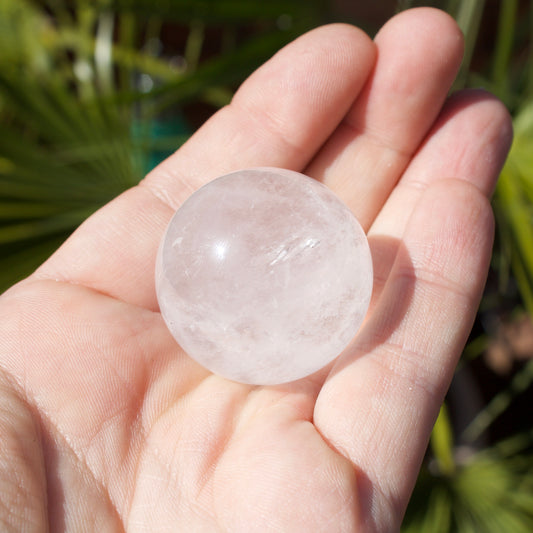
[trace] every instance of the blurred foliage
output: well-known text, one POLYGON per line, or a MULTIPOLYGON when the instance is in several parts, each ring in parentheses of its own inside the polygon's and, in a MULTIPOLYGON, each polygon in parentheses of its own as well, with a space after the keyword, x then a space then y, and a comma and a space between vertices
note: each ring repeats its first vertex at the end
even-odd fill
MULTIPOLYGON (((330 1, 276 0, 261 3, 239 0, 1 0, 0 9, 0 292, 31 272, 92 212, 135 183, 163 157, 178 147, 198 125, 188 112, 201 117, 228 103, 236 86, 253 70, 295 36, 330 19, 330 1)), ((485 87, 501 98, 514 115, 515 140, 493 199, 498 231, 491 276, 495 281, 487 288, 475 332, 465 350, 460 367, 463 373, 478 362, 493 342, 500 323, 520 312, 533 317, 533 60, 530 40, 533 33, 533 2, 513 0, 397 0, 396 10, 423 5, 444 8, 456 18, 466 37, 465 58, 454 87, 485 87), (488 14, 496 9, 493 26, 488 14)), ((531 386, 533 378, 533 356, 514 368, 502 389, 496 392, 463 428, 458 428, 453 409, 443 406, 432 435, 430 445, 402 528, 407 532, 533 532, 533 434, 529 429, 499 441, 490 437, 490 429, 531 386)), ((377 22, 353 16, 350 20, 370 30, 377 22)))
POLYGON ((1 0, 0 12, 0 292, 32 271, 91 213, 127 188, 137 183, 155 162, 154 154, 166 155, 184 141, 190 130, 180 109, 191 102, 218 107, 230 101, 233 87, 287 42, 318 23, 321 3, 290 0, 253 3, 243 0, 137 0, 131 1, 1 0), (168 52, 162 48, 161 36, 170 22, 187 37, 168 52), (210 33, 218 43, 204 54, 206 38, 210 33))
POLYGON ((527 450, 531 448, 533 433, 520 435, 481 451, 461 449, 452 454, 452 441, 437 443, 443 434, 451 437, 450 423, 445 406, 441 411, 432 437, 433 459, 421 472, 407 512, 402 530, 406 533, 446 533, 450 532, 473 533, 527 533, 533 531, 533 462, 527 450))

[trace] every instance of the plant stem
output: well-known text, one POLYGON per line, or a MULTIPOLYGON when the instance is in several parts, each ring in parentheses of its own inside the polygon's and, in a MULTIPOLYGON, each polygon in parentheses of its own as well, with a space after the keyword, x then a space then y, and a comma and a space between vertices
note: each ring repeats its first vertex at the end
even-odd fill
POLYGON ((190 26, 189 35, 187 39, 184 55, 188 71, 192 72, 196 70, 199 62, 204 40, 204 23, 199 20, 192 22, 190 26))
POLYGON ((104 11, 98 15, 96 32, 94 50, 94 56, 95 68, 98 80, 100 90, 105 93, 109 93, 113 91, 113 77, 112 54, 113 43, 114 21, 114 17, 111 11, 104 11))
POLYGON ((501 414, 507 409, 517 395, 524 391, 530 386, 533 381, 533 360, 530 360, 513 378, 507 389, 497 394, 487 405, 474 419, 463 432, 463 439, 468 442, 474 442, 496 419, 501 414))
POLYGON ((463 0, 459 5, 456 13, 452 13, 455 17, 457 22, 465 37, 465 50, 462 64, 452 90, 457 90, 463 88, 466 84, 469 72, 474 49, 477 39, 482 15, 484 10, 485 0, 463 0))
POLYGON ((439 414, 431 435, 430 444, 441 473, 447 476, 451 476, 455 470, 455 463, 453 455, 453 436, 448 411, 444 403, 441 407, 439 414))
POLYGON ((512 52, 515 32, 514 31, 518 6, 518 0, 502 0, 500 3, 500 14, 498 18, 498 28, 492 70, 492 77, 494 84, 494 89, 502 100, 507 101, 509 94, 509 76, 508 72, 509 62, 512 52))

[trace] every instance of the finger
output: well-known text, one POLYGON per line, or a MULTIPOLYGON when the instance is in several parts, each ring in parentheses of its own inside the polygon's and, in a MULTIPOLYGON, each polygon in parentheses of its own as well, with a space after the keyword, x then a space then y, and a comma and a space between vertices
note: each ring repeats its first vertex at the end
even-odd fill
POLYGON ((352 350, 337 362, 318 398, 315 410, 315 424, 332 447, 350 459, 369 481, 371 486, 366 493, 367 503, 374 513, 378 531, 390 531, 400 522, 422 460, 431 429, 452 376, 454 368, 470 330, 481 295, 490 258, 493 229, 493 218, 489 202, 477 188, 461 180, 444 180, 429 187, 417 204, 403 236, 404 253, 399 253, 380 301, 352 350))
POLYGON ((442 11, 430 8, 407 10, 391 19, 376 36, 378 56, 374 72, 362 93, 336 131, 308 168, 307 173, 321 180, 339 194, 355 213, 366 230, 379 210, 437 116, 460 66, 463 50, 463 37, 455 21, 442 11))
POLYGON ((375 281, 374 285, 373 302, 377 302, 392 265, 396 250, 390 243, 401 237, 412 211, 427 187, 435 181, 445 176, 452 176, 470 182, 488 197, 492 194, 497 179, 505 160, 512 138, 512 123, 508 112, 501 102, 486 92, 477 90, 467 90, 456 94, 450 98, 428 135, 427 139, 388 199, 369 232, 370 243, 374 240, 374 236, 378 236, 377 243, 384 234, 388 237, 388 247, 374 246, 373 252, 375 281))
POLYGON ((152 172, 141 185, 123 194, 88 220, 38 272, 37 276, 80 283, 117 298, 151 308, 156 308, 153 274, 156 250, 163 231, 175 209, 193 191, 216 176, 236 169, 254 166, 276 166, 301 170, 327 138, 347 111, 371 72, 375 56, 374 45, 364 33, 350 26, 336 24, 317 29, 303 36, 282 50, 247 80, 237 93, 231 105, 217 113, 174 155, 152 172))

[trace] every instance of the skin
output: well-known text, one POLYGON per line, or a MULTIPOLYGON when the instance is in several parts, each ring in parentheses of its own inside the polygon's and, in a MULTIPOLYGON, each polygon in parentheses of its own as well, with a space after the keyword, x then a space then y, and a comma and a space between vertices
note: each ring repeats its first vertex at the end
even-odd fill
POLYGON ((314 29, 282 50, 244 82, 231 104, 217 113, 180 149, 141 182, 93 215, 37 272, 2 295, 0 302, 0 526, 3 531, 77 531, 386 532, 398 530, 438 411, 474 319, 487 272, 493 237, 493 218, 489 198, 511 142, 510 118, 501 103, 482 91, 468 91, 446 97, 462 58, 463 40, 455 22, 440 11, 424 8, 404 12, 390 20, 372 42, 361 30, 342 24, 314 29), (277 387, 250 387, 214 376, 189 359, 172 340, 158 312, 153 280, 155 252, 169 218, 190 193, 219 174, 251 166, 277 166, 302 171, 327 184, 348 204, 368 232, 377 277, 369 315, 358 337, 332 366, 309 378, 277 387))

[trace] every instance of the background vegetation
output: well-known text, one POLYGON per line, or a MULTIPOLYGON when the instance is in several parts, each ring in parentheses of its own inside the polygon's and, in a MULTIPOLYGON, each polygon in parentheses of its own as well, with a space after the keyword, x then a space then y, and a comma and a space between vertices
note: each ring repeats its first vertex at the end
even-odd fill
POLYGON ((287 42, 311 28, 332 20, 352 22, 372 33, 397 10, 419 5, 432 5, 450 11, 466 34, 466 56, 455 86, 485 86, 504 101, 514 116, 515 140, 494 198, 498 232, 491 272, 476 324, 435 429, 403 527, 405 532, 533 532, 533 389, 533 134, 533 4, 517 0, 455 0, 428 2, 382 0, 377 2, 276 0, 261 3, 237 0, 1 0, 0 5, 0 292, 32 271, 92 212, 128 187, 137 183, 153 166, 181 144, 214 110, 228 102, 236 86, 255 68, 287 42))

